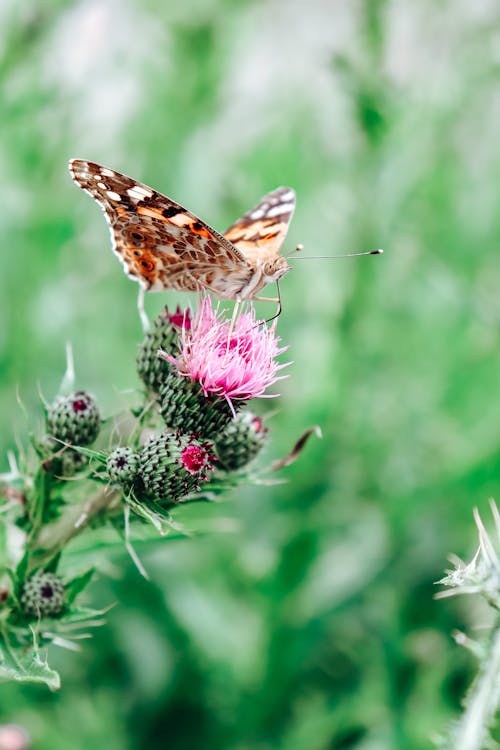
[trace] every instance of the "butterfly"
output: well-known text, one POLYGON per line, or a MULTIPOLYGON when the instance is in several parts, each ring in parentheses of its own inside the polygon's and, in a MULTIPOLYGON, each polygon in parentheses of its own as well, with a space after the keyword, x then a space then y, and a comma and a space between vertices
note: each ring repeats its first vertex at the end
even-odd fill
POLYGON ((264 196, 258 204, 221 234, 190 212, 164 195, 118 172, 95 163, 73 158, 69 163, 70 172, 77 185, 90 194, 103 210, 110 229, 113 250, 120 260, 128 277, 138 282, 145 290, 156 291, 171 289, 186 291, 208 291, 220 298, 238 300, 257 299, 256 295, 268 283, 279 280, 289 269, 286 259, 279 253, 295 208, 295 192, 289 187, 280 187, 264 196))

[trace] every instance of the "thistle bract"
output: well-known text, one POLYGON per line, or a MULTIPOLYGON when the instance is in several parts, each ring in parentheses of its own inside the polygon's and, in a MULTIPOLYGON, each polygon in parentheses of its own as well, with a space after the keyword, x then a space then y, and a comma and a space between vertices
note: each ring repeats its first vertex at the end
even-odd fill
POLYGON ((255 458, 267 440, 268 429, 264 427, 261 419, 249 411, 245 411, 238 414, 226 427, 215 442, 216 453, 224 469, 230 471, 242 468, 255 458))
POLYGON ((185 433, 194 434, 207 439, 215 439, 230 421, 233 415, 230 404, 223 398, 204 393, 200 383, 181 376, 173 370, 166 375, 160 394, 160 411, 167 427, 175 431, 179 430, 185 433))
POLYGON ((60 441, 83 446, 91 444, 96 438, 100 427, 100 417, 97 405, 92 396, 82 390, 67 396, 57 397, 47 412, 47 431, 50 436, 60 441))
POLYGON ((153 322, 152 329, 146 335, 139 347, 136 361, 138 374, 146 386, 153 392, 159 392, 162 384, 169 371, 170 366, 165 360, 158 357, 158 350, 161 349, 171 355, 177 354, 179 349, 179 334, 183 328, 189 330, 190 324, 190 314, 188 309, 184 313, 178 306, 175 313, 170 314, 167 307, 153 322))

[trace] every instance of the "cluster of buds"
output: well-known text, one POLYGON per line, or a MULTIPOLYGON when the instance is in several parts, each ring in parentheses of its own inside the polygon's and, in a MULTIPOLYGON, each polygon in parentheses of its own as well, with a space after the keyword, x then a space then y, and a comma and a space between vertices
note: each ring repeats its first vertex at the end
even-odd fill
MULTIPOLYGON (((105 484, 104 493, 123 501, 134 511, 151 520, 167 517, 169 509, 177 503, 196 498, 214 480, 212 487, 222 487, 231 472, 244 472, 265 444, 268 430, 247 405, 250 399, 264 395, 267 388, 281 378, 276 358, 283 351, 272 327, 257 323, 253 310, 231 321, 205 297, 194 316, 179 309, 171 315, 166 308, 155 321, 140 346, 137 357, 137 370, 145 388, 143 407, 135 414, 134 426, 128 436, 106 435, 95 398, 83 390, 59 396, 46 408, 45 435, 36 445, 40 459, 40 480, 28 494, 27 507, 39 503, 39 511, 31 517, 41 524, 57 519, 76 485, 69 480, 95 481, 105 484), (43 487, 42 496, 36 494, 43 487)), ((27 560, 26 569, 7 601, 27 621, 64 618, 70 612, 76 584, 70 580, 64 583, 56 573, 58 556, 47 557, 45 571, 37 559, 27 560)))
POLYGON ((218 309, 214 310, 207 296, 194 317, 178 308, 172 315, 167 309, 158 316, 139 348, 137 359, 138 373, 162 420, 162 429, 136 448, 118 447, 106 458, 109 481, 142 503, 154 503, 155 507, 167 507, 194 495, 209 479, 214 468, 226 472, 242 469, 255 458, 265 442, 267 433, 259 418, 242 408, 249 399, 263 395, 266 388, 279 379, 277 372, 283 366, 276 363, 276 356, 281 353, 274 329, 258 324, 252 310, 231 324, 218 309))

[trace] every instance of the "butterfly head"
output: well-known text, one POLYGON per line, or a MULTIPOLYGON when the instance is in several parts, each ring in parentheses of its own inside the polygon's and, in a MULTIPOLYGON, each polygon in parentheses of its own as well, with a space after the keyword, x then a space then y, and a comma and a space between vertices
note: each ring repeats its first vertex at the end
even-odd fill
POLYGON ((290 267, 284 257, 281 256, 265 262, 262 266, 262 277, 266 285, 276 281, 283 277, 290 269, 290 267))

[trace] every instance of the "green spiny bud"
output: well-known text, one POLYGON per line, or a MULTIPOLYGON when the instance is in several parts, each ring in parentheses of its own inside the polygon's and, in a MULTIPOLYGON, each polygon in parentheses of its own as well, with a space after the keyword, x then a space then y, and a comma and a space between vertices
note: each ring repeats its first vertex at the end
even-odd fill
POLYGON ((137 476, 140 464, 140 458, 139 454, 134 452, 132 448, 128 447, 118 447, 108 456, 106 467, 111 482, 118 484, 124 487, 130 487, 134 482, 137 476))
POLYGON ((91 444, 97 436, 100 426, 100 416, 95 400, 87 392, 79 391, 67 396, 57 397, 52 405, 48 408, 47 417, 47 431, 51 437, 64 442, 82 446, 91 444))
POLYGON ((215 449, 222 466, 226 470, 238 470, 255 458, 266 442, 268 430, 264 427, 261 419, 250 412, 246 411, 238 414, 227 426, 215 441, 215 449))
POLYGON ((87 457, 77 451, 70 449, 63 450, 61 457, 61 473, 62 477, 70 477, 83 469, 87 466, 87 457))
POLYGON ((65 597, 64 586, 61 579, 56 575, 52 573, 38 573, 28 579, 24 585, 21 597, 21 604, 24 614, 31 618, 45 617, 56 618, 60 616, 63 612, 65 607, 65 597))
POLYGON ((206 441, 201 441, 184 434, 167 432, 153 437, 144 447, 141 452, 141 462, 140 475, 147 493, 157 501, 166 503, 178 501, 187 495, 198 490, 202 482, 207 480, 209 472, 213 469, 213 445, 206 441))
POLYGON ((175 313, 169 314, 167 307, 153 322, 152 329, 146 335, 139 347, 136 362, 139 376, 148 388, 154 392, 159 392, 162 384, 171 367, 168 362, 158 357, 158 349, 173 355, 177 354, 179 349, 179 334, 183 328, 190 328, 190 322, 189 309, 184 314, 178 305, 175 313))
POLYGON ((214 439, 225 427, 232 418, 231 408, 225 398, 218 396, 205 396, 199 383, 174 372, 169 372, 165 379, 160 394, 160 412, 168 428, 175 430, 181 430, 186 433, 198 435, 207 439, 214 439))

